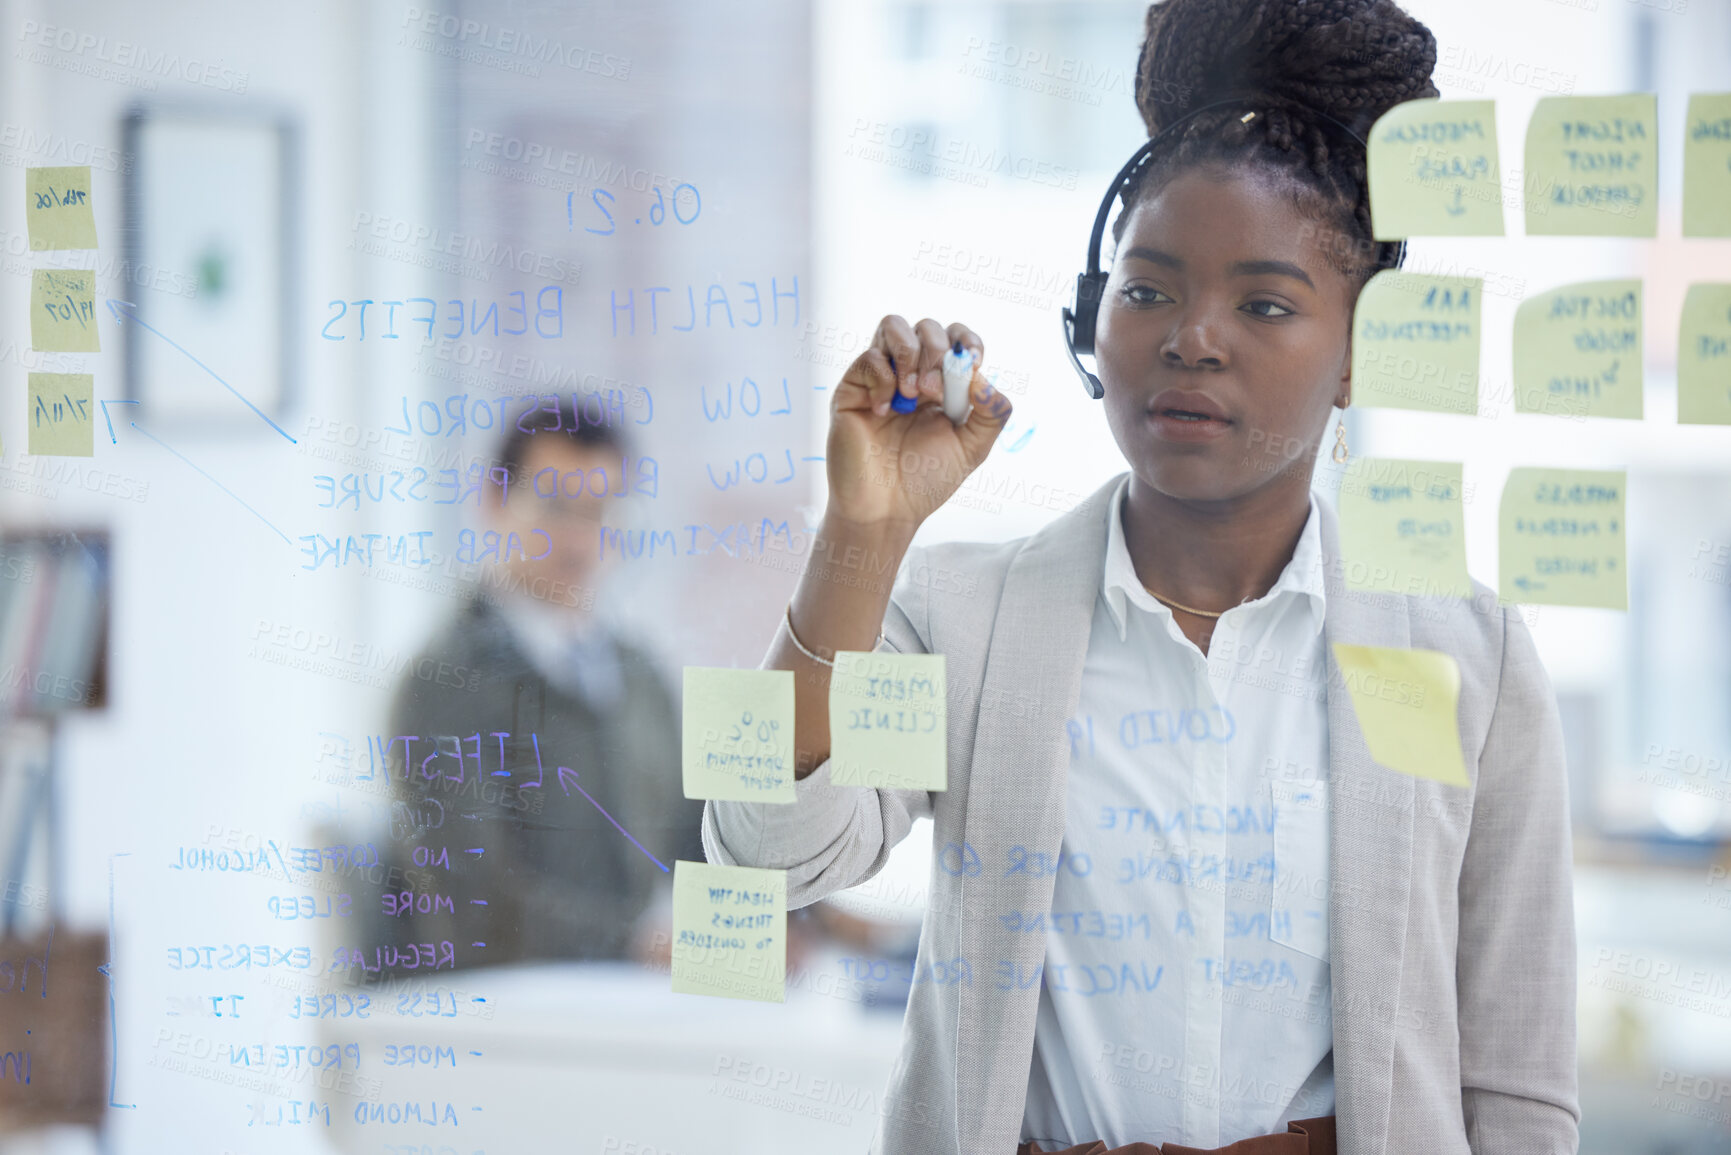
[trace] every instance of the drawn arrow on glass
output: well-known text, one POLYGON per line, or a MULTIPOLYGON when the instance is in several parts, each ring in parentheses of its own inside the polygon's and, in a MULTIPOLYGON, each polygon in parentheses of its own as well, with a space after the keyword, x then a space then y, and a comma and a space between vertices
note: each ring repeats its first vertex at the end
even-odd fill
MULTIPOLYGON (((281 538, 285 544, 293 545, 292 540, 257 510, 210 474, 180 452, 133 421, 128 421, 130 426, 169 452, 220 489, 256 517, 281 538)), ((138 318, 135 313, 125 312, 122 306, 126 309, 136 308, 131 303, 107 299, 107 303, 117 324, 122 323, 122 316, 130 317, 135 323, 162 337, 163 335, 138 318)), ((110 405, 128 404, 143 406, 139 399, 120 399, 116 400, 100 399, 99 403, 112 444, 118 444, 109 409, 110 405)), ((212 372, 194 357, 168 338, 162 338, 186 355, 207 372, 212 372)), ((269 418, 259 413, 264 420, 282 432, 269 418)), ((257 413, 257 408, 243 397, 243 401, 257 413)), ((296 440, 284 432, 291 442, 296 440)))
MULTIPOLYGON (((671 873, 670 869, 652 854, 599 804, 578 782, 577 772, 568 767, 560 766, 556 768, 557 778, 566 797, 569 797, 573 786, 623 835, 665 873, 671 873)), ((544 776, 544 770, 542 765, 537 733, 530 731, 535 753, 538 775, 536 783, 524 783, 521 789, 541 787, 544 776)))
MULTIPOLYGON (((293 544, 290 538, 259 512, 207 472, 178 451, 134 422, 127 422, 130 426, 172 454, 231 497, 261 521, 288 544, 293 544)), ((99 400, 112 443, 117 443, 108 406, 112 404, 142 404, 137 399, 123 400, 99 400)))
POLYGON ((122 323, 123 319, 128 319, 135 325, 155 335, 207 373, 292 444, 298 442, 248 399, 196 356, 162 332, 141 319, 136 312, 137 306, 130 302, 107 298, 106 304, 117 323, 122 323))
POLYGON ((568 767, 560 766, 557 770, 558 779, 565 794, 569 798, 570 787, 574 787, 623 835, 629 840, 665 873, 671 873, 670 869, 652 854, 606 811, 578 782, 578 773, 568 767))

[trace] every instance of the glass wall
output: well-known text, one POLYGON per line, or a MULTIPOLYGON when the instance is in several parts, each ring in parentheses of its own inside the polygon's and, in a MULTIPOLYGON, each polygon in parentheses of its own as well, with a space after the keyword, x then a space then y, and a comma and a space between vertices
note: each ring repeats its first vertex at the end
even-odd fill
MULTIPOLYGON (((672 993, 672 863, 705 859, 679 765, 686 668, 755 668, 764 659, 825 507, 830 393, 886 313, 967 324, 985 341, 987 374, 1015 409, 990 456, 915 539, 1011 541, 1056 520, 1128 466, 1067 362, 1059 329, 1102 191, 1146 134, 1132 98, 1145 6, 1116 0, 314 3, 0 0, 0 318, 0 1151, 513 1151, 686 1152, 864 1150, 884 1117, 928 899, 943 873, 923 818, 870 881, 788 914, 785 1003, 672 993), (38 244, 37 196, 90 207, 94 245, 38 244)), ((1413 0, 1440 45, 1435 80, 1445 99, 1491 99, 1511 189, 1527 120, 1542 96, 1654 91, 1660 127, 1657 239, 1526 237, 1513 210, 1508 237, 1413 240, 1407 268, 1485 280, 1479 415, 1352 407, 1345 420, 1353 454, 1462 462, 1469 572, 1497 587, 1498 495, 1519 465, 1627 470, 1629 611, 1523 605, 1564 720, 1575 860, 1583 1153, 1731 1151, 1731 446, 1723 427, 1677 424, 1677 333, 1686 286, 1728 277, 1731 241, 1680 237, 1683 114, 1689 93, 1731 90, 1731 8, 1686 0, 1413 0), (1509 337, 1520 301, 1572 281, 1642 279, 1645 418, 1632 421, 1516 413, 1509 337)), ((1342 473, 1323 455, 1314 487, 1332 501, 1342 473)))

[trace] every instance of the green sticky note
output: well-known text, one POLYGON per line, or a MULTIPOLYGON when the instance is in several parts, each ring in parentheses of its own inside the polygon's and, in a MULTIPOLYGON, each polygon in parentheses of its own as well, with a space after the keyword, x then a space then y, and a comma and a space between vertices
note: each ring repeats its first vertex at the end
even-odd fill
POLYGON ((1731 237, 1731 93, 1693 93, 1689 98, 1684 136, 1682 235, 1686 237, 1731 237))
POLYGON ((1375 240, 1394 240, 1412 236, 1504 236, 1494 101, 1451 101, 1425 99, 1400 103, 1378 118, 1367 137, 1369 199, 1375 240))
POLYGON ((1339 531, 1345 583, 1349 589, 1392 592, 1416 596, 1468 597, 1471 592, 1465 550, 1461 463, 1358 457, 1349 464, 1339 494, 1339 531))
POLYGON ((1625 509, 1626 472, 1521 467, 1512 470, 1502 494, 1499 515, 1499 596, 1501 601, 1627 609, 1625 509))
POLYGON ((91 170, 89 166, 26 168, 25 202, 27 226, 31 251, 97 248, 97 242, 91 198, 91 170))
POLYGON ((785 1002, 787 889, 785 870, 737 867, 676 860, 673 881, 671 968, 672 992, 773 1002, 785 1002))
POLYGON ((37 269, 32 274, 31 323, 31 345, 36 351, 99 352, 95 306, 94 271, 73 269, 59 270, 37 269))
POLYGON ((1464 763, 1457 722, 1460 673, 1454 657, 1441 651, 1366 646, 1334 643, 1332 649, 1371 757, 1378 763, 1400 773, 1462 787, 1470 786, 1464 763))
POLYGON ((947 741, 945 671, 943 655, 838 651, 831 676, 829 700, 831 784, 878 788, 947 790, 947 741))
POLYGON ((1683 424, 1731 424, 1731 283, 1694 283, 1688 287, 1682 311, 1678 352, 1678 423, 1683 424))
POLYGON ((688 798, 789 803, 796 801, 793 748, 795 709, 794 675, 792 671, 687 667, 683 671, 682 767, 684 796, 688 798))
POLYGON ((1361 406, 1405 408, 1473 415, 1478 411, 1478 376, 1480 349, 1480 303, 1483 281, 1478 278, 1420 275, 1391 269, 1378 272, 1365 284, 1355 307, 1353 323, 1351 401, 1361 406))
POLYGON ((1570 284, 1522 301, 1516 311, 1513 339, 1513 389, 1516 412, 1637 419, 1643 416, 1642 331, 1642 282, 1636 278, 1570 284))
POLYGON ((1605 96, 1549 96, 1538 99, 1525 137, 1523 191, 1528 235, 1595 235, 1655 237, 1657 222, 1657 107, 1654 93, 1633 93, 1605 96))
POLYGON ((27 452, 33 455, 93 456, 93 376, 89 374, 32 373, 28 373, 27 452))

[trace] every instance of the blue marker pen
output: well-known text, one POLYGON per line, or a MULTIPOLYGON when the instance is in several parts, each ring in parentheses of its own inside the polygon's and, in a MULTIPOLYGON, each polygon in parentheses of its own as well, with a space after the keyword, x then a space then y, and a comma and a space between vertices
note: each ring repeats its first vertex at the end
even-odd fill
POLYGON ((943 405, 945 413, 954 424, 960 424, 965 421, 971 408, 969 397, 971 380, 977 356, 958 340, 943 357, 944 395, 943 405))
MULTIPOLYGON (((943 410, 953 423, 960 424, 965 420, 971 408, 969 397, 972 373, 977 356, 958 341, 945 354, 943 360, 944 390, 943 410)), ((911 413, 918 408, 918 397, 905 397, 898 391, 892 396, 891 409, 899 413, 911 413)))
MULTIPOLYGON (((911 413, 918 407, 918 397, 907 397, 901 394, 898 389, 892 394, 891 409, 898 413, 911 413)), ((893 374, 896 368, 893 358, 890 358, 890 366, 893 374)))

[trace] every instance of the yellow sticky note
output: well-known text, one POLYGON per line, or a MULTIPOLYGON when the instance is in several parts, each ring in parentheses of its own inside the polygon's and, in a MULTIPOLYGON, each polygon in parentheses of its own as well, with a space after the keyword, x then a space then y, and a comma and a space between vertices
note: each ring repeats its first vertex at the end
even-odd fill
POLYGON ((1478 374, 1480 350, 1480 303, 1483 281, 1478 278, 1431 276, 1392 270, 1379 271, 1366 284, 1355 307, 1353 324, 1351 401, 1358 405, 1415 409, 1474 415, 1478 412, 1478 374))
POLYGON ((91 170, 89 166, 26 168, 25 204, 27 226, 31 251, 97 248, 97 242, 91 199, 91 170))
POLYGON ((684 794, 686 798, 791 803, 796 800, 793 747, 795 692, 792 671, 686 667, 683 672, 682 766, 684 794))
POLYGON ((1642 370, 1642 283, 1637 279, 1573 283, 1522 301, 1516 311, 1513 339, 1513 387, 1516 412, 1638 419, 1643 415, 1642 370))
POLYGON ((1678 423, 1683 424, 1731 424, 1731 283, 1696 283, 1689 285, 1682 310, 1678 354, 1678 423))
POLYGON ((1336 643, 1331 646, 1372 759, 1397 772, 1463 787, 1471 785, 1465 769, 1457 722, 1460 675, 1457 661, 1442 651, 1365 646, 1336 643))
POLYGON ((1425 99, 1400 103, 1377 119, 1367 138, 1369 198, 1375 239, 1393 240, 1411 236, 1504 235, 1501 187, 1493 101, 1451 101, 1425 99))
POLYGON ((1625 509, 1626 472, 1521 467, 1512 470, 1503 491, 1499 515, 1499 594, 1501 601, 1627 609, 1625 509))
POLYGON ((1632 93, 1604 96, 1551 96, 1539 98, 1527 128, 1524 153, 1523 196, 1528 235, 1567 235, 1656 236, 1657 219, 1657 107, 1654 93, 1632 93))
POLYGON ((831 784, 878 788, 947 790, 947 741, 945 671, 943 655, 838 651, 831 676, 829 700, 831 784))
POLYGON ((32 275, 31 324, 31 345, 36 351, 99 352, 93 271, 72 269, 57 270, 37 269, 32 275))
POLYGON ((785 1002, 787 889, 785 870, 737 867, 676 860, 674 866, 671 963, 672 991, 771 1002, 785 1002))
POLYGON ((1339 531, 1345 583, 1349 589, 1384 591, 1416 596, 1468 597, 1471 592, 1465 550, 1461 463, 1358 457, 1348 467, 1339 493, 1339 531))
POLYGON ((28 410, 27 414, 28 452, 33 455, 93 456, 93 376, 89 374, 66 374, 30 372, 28 376, 28 410))
POLYGON ((1682 235, 1686 237, 1731 237, 1731 93, 1693 93, 1689 98, 1684 136, 1682 235))

